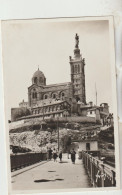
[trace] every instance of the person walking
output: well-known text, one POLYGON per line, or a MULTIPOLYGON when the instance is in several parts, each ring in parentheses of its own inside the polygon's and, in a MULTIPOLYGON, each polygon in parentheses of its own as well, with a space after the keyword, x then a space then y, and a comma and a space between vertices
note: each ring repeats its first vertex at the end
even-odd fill
POLYGON ((76 153, 74 149, 73 149, 71 153, 71 160, 74 165, 75 163, 76 157, 76 153))
POLYGON ((68 160, 70 157, 69 157, 71 153, 70 154, 70 150, 68 150, 67 155, 68 160))
POLYGON ((54 148, 53 152, 53 156, 54 162, 57 162, 57 152, 55 148, 54 148))
POLYGON ((53 159, 52 158, 52 149, 50 147, 48 153, 49 151, 49 160, 53 159))
POLYGON ((60 162, 62 162, 62 149, 59 153, 60 162))

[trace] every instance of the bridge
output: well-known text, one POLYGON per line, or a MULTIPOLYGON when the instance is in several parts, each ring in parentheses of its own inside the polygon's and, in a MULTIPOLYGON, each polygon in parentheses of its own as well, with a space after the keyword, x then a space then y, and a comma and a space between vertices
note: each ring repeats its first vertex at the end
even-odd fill
POLYGON ((16 155, 11 158, 12 173, 12 189, 15 190, 35 190, 54 189, 58 189, 79 188, 102 187, 104 187, 115 186, 116 184, 115 169, 110 166, 106 165, 103 164, 103 162, 96 158, 86 152, 82 152, 82 159, 78 159, 78 155, 76 155, 76 163, 72 165, 71 159, 68 159, 67 154, 63 154, 63 158, 61 163, 58 158, 56 163, 52 160, 46 160, 46 154, 34 154, 30 154, 27 159, 27 155, 23 156, 24 155, 19 156, 19 161, 18 165, 17 162, 18 156, 16 155), (13 161, 12 158, 14 159, 13 161))

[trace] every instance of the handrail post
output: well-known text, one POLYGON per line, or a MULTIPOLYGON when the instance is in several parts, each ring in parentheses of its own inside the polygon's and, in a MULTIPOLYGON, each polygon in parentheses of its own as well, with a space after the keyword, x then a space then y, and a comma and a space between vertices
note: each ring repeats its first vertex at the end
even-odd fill
POLYGON ((96 180, 95 175, 95 160, 96 159, 92 158, 92 166, 93 164, 92 169, 92 184, 94 188, 95 186, 95 178, 96 180))
POLYGON ((87 152, 87 154, 87 174, 88 172, 88 159, 89 157, 87 152))
POLYGON ((92 170, 93 172, 92 167, 92 156, 90 156, 90 177, 91 185, 93 183, 92 180, 92 170))
POLYGON ((116 181, 115 176, 116 178, 116 174, 112 169, 112 186, 116 186, 116 181))
POLYGON ((105 165, 101 164, 101 187, 104 187, 104 166, 105 165))

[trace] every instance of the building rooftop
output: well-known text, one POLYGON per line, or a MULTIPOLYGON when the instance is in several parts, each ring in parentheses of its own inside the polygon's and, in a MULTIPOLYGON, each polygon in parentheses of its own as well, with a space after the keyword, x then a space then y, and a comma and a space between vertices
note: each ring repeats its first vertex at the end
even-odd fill
POLYGON ((66 100, 54 99, 43 99, 45 100, 37 101, 37 105, 32 108, 43 107, 51 105, 56 105, 61 103, 66 102, 69 104, 66 100))
POLYGON ((58 86, 62 86, 66 85, 67 86, 71 85, 71 82, 63 82, 65 83, 60 83, 47 85, 46 84, 45 88, 58 86))

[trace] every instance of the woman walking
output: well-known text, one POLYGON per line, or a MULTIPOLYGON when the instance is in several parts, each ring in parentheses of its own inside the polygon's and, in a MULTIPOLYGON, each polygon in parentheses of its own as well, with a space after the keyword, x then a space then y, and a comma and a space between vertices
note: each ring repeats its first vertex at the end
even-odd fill
POLYGON ((73 149, 71 153, 71 159, 73 164, 75 164, 76 154, 75 150, 73 149))

